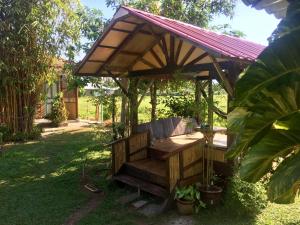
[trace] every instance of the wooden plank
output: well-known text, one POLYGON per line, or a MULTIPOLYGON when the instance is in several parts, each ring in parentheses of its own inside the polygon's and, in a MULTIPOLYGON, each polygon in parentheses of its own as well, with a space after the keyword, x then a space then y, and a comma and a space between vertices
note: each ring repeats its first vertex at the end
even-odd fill
POLYGON ((162 37, 161 42, 162 40, 161 44, 159 41, 159 46, 164 54, 165 56, 165 57, 167 64, 170 64, 170 61, 168 53, 167 46, 165 38, 166 37, 162 37))
POLYGON ((120 169, 126 161, 126 146, 125 141, 119 141, 121 142, 114 143, 112 146, 112 152, 113 152, 112 156, 113 162, 113 174, 114 174, 118 173, 120 169))
POLYGON ((169 193, 166 189, 154 184, 152 184, 149 182, 144 181, 140 179, 134 178, 134 177, 122 174, 116 176, 114 176, 113 179, 119 181, 120 181, 134 187, 139 188, 144 191, 152 194, 159 197, 166 198, 168 197, 169 193))
POLYGON ((172 192, 175 187, 177 183, 180 178, 179 158, 179 154, 174 154, 176 155, 171 156, 168 161, 168 165, 169 167, 168 171, 169 187, 169 191, 172 192))
POLYGON ((175 39, 173 35, 170 35, 170 60, 171 64, 175 64, 175 52, 174 54, 175 50, 175 39))
POLYGON ((147 65, 151 68, 158 68, 158 67, 147 60, 143 58, 141 58, 140 61, 147 65))

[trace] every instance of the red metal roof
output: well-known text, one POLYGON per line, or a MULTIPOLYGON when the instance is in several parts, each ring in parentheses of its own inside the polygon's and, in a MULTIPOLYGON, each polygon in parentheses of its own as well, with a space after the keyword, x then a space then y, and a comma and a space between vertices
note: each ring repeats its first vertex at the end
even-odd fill
POLYGON ((223 56, 240 59, 254 61, 264 49, 265 46, 256 43, 240 38, 234 37, 227 35, 221 34, 211 31, 195 26, 179 21, 156 15, 139 10, 129 7, 121 6, 125 9, 131 14, 148 21, 169 31, 181 37, 189 40, 209 50, 219 54, 223 56))

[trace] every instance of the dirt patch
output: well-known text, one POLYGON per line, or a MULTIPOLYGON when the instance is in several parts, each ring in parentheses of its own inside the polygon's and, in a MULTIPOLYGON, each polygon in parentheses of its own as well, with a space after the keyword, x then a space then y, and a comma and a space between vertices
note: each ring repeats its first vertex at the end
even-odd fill
POLYGON ((63 225, 74 225, 91 212, 97 208, 102 201, 104 196, 104 194, 102 193, 100 194, 92 194, 90 199, 85 206, 82 207, 77 210, 72 214, 69 217, 63 225))

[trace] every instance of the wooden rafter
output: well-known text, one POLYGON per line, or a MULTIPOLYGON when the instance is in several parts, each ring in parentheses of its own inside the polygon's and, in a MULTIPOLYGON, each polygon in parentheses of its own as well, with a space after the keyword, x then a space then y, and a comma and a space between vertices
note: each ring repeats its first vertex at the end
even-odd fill
POLYGON ((216 73, 218 76, 221 82, 220 84, 221 84, 229 95, 231 97, 233 97, 233 89, 225 74, 222 70, 219 64, 215 58, 214 56, 209 55, 209 56, 212 61, 212 63, 217 73, 216 73))
POLYGON ((187 66, 193 65, 200 61, 204 58, 208 56, 208 53, 206 52, 197 57, 186 65, 187 66))
POLYGON ((175 39, 173 35, 170 35, 170 60, 171 64, 175 64, 175 39))
POLYGON ((156 34, 153 30, 151 26, 151 25, 148 24, 148 25, 150 28, 151 32, 155 38, 147 48, 145 48, 145 49, 136 60, 132 61, 134 62, 130 64, 129 69, 133 69, 132 68, 140 59, 144 57, 144 56, 149 50, 151 51, 156 44, 161 40, 163 34, 156 34))
POLYGON ((99 74, 106 66, 110 64, 120 51, 122 51, 125 46, 130 42, 132 38, 139 30, 143 28, 145 24, 139 24, 141 25, 137 25, 135 29, 129 34, 127 36, 114 52, 108 58, 104 64, 97 70, 96 74, 99 74))
POLYGON ((163 67, 165 66, 161 59, 160 58, 157 54, 153 49, 153 47, 150 51, 152 55, 162 68, 163 67))
POLYGON ((195 46, 191 46, 191 47, 184 57, 181 61, 179 65, 182 66, 183 66, 192 54, 196 48, 195 46))
POLYGON ((163 53, 164 53, 167 64, 170 64, 170 61, 168 53, 166 41, 164 37, 163 36, 160 43, 159 41, 159 45, 163 53))
POLYGON ((146 65, 147 65, 152 68, 156 68, 158 67, 147 60, 143 58, 141 58, 140 61, 144 63, 146 65))
POLYGON ((105 61, 101 60, 93 60, 89 59, 89 60, 86 61, 88 62, 92 62, 101 63, 105 63, 105 61))
POLYGON ((175 64, 177 64, 181 50, 183 42, 184 41, 180 39, 179 42, 176 53, 175 60, 175 64))
POLYGON ((117 49, 117 47, 104 45, 99 45, 96 47, 106 48, 113 49, 117 49))

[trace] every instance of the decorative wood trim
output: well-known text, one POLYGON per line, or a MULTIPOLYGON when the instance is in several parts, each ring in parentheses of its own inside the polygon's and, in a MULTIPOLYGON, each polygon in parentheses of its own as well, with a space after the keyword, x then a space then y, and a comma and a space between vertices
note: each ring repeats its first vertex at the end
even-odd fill
POLYGON ((179 66, 183 66, 185 63, 189 58, 192 54, 196 48, 195 46, 191 46, 191 47, 184 57, 181 61, 179 65, 179 66))

